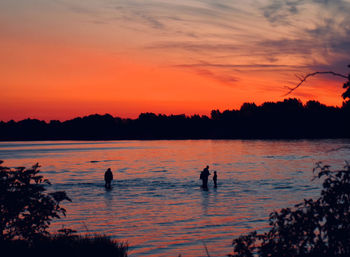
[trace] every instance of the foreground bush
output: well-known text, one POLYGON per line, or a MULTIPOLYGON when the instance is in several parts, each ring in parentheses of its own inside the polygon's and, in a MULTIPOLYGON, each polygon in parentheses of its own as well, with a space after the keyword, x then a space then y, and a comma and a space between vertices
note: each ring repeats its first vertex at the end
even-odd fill
POLYGON ((43 257, 48 257, 46 256, 55 257, 94 257, 98 256, 105 257, 127 257, 128 245, 125 243, 120 243, 105 236, 77 236, 56 235, 30 241, 24 240, 0 240, 0 248, 2 253, 7 253, 7 256, 18 257, 28 256, 43 257))
POLYGON ((49 235, 48 228, 53 218, 60 218, 60 215, 65 215, 66 210, 60 206, 60 202, 64 200, 72 201, 68 197, 65 192, 61 191, 49 193, 46 193, 45 184, 51 184, 48 180, 39 175, 39 164, 34 165, 30 170, 23 167, 19 167, 14 169, 2 166, 3 161, 0 161, 0 240, 19 239, 32 240, 41 237, 49 235))
POLYGON ((127 257, 128 245, 125 243, 120 243, 105 236, 93 235, 95 236, 84 236, 74 235, 75 231, 68 229, 61 229, 58 234, 53 235, 49 233, 48 229, 52 220, 66 214, 66 210, 59 204, 64 200, 72 201, 68 197, 65 192, 61 191, 46 193, 45 184, 51 184, 48 180, 39 175, 39 164, 34 165, 31 169, 20 167, 14 169, 2 166, 3 161, 0 161, 0 254, 6 254, 6 256, 19 257, 27 256, 46 257, 93 257, 97 256, 112 257, 127 257))
POLYGON ((316 200, 309 199, 297 205, 293 209, 285 208, 278 212, 274 212, 270 214, 270 222, 271 228, 268 232, 261 234, 254 232, 233 240, 234 254, 228 256, 242 257, 259 256, 264 257, 303 256, 307 257, 330 256, 350 256, 350 166, 347 164, 342 170, 336 171, 331 171, 328 166, 322 166, 318 164, 314 171, 316 178, 323 179, 323 187, 320 198, 316 200))

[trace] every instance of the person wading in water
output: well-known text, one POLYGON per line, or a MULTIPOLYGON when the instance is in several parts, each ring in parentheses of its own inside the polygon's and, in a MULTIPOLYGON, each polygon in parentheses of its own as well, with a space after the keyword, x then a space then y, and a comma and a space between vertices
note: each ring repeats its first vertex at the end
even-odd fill
POLYGON ((207 164, 206 168, 204 168, 200 175, 200 179, 202 179, 202 186, 203 188, 207 188, 208 186, 208 179, 209 175, 211 175, 209 171, 209 167, 207 164))
POLYGON ((105 187, 108 189, 112 188, 111 187, 111 183, 113 179, 113 174, 110 168, 108 168, 104 175, 105 183, 105 187))
POLYGON ((217 187, 217 173, 218 172, 214 171, 213 179, 214 185, 214 187, 217 187))

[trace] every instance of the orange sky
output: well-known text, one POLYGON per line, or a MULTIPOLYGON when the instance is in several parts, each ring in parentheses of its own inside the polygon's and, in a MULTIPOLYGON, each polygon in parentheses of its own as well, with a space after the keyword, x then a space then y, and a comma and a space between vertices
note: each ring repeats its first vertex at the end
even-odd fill
MULTIPOLYGON (((286 92, 285 86, 292 86, 298 83, 296 76, 317 70, 332 70, 343 73, 348 72, 346 66, 350 59, 350 35, 349 22, 350 2, 345 0, 334 3, 322 3, 318 1, 276 1, 272 0, 226 1, 197 0, 163 1, 149 0, 144 3, 134 0, 88 1, 66 0, 47 1, 41 0, 5 0, 0 3, 0 85, 2 100, 0 107, 0 120, 23 119, 28 117, 48 120, 55 119, 63 120, 93 113, 109 113, 115 116, 135 118, 140 112, 200 114, 209 114, 212 109, 224 110, 238 108, 245 102, 279 101, 286 92)), ((291 95, 305 101, 314 99, 329 105, 341 105, 342 81, 333 77, 320 77, 312 79, 291 95)))

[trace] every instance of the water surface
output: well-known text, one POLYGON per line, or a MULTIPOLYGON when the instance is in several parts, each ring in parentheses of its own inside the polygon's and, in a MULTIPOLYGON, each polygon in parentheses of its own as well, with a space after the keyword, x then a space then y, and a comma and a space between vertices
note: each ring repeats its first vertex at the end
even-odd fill
POLYGON ((117 239, 128 241, 130 245, 130 256, 206 256, 203 243, 207 245, 211 256, 224 256, 232 251, 231 242, 235 236, 257 229, 262 232, 266 228, 268 216, 271 211, 284 207, 289 207, 305 198, 318 196, 320 187, 319 182, 311 181, 314 164, 320 160, 337 168, 343 167, 344 161, 350 159, 350 149, 341 147, 350 145, 350 140, 182 140, 178 141, 53 141, 31 142, 0 142, 0 159, 4 160, 6 166, 30 166, 39 161, 43 173, 53 184, 48 190, 65 190, 74 202, 62 204, 67 210, 67 217, 54 223, 51 229, 56 230, 63 226, 75 229, 83 233, 103 233, 117 239), (218 170, 218 187, 214 188, 210 177, 209 190, 205 191, 200 188, 199 173, 208 164, 211 171, 218 170), (106 191, 104 187, 103 174, 108 167, 112 169, 115 179, 112 190, 106 191))

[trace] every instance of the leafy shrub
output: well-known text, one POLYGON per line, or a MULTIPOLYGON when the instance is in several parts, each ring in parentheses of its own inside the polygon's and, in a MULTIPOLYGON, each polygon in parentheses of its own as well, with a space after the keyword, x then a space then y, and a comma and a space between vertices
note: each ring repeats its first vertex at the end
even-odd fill
POLYGON ((64 200, 71 201, 63 191, 59 191, 50 193, 46 193, 45 184, 51 184, 39 174, 39 165, 35 164, 31 169, 27 169, 20 167, 13 169, 1 166, 4 161, 0 161, 0 245, 1 253, 8 253, 13 257, 31 256, 42 257, 50 256, 53 257, 89 257, 102 256, 127 257, 128 243, 118 242, 102 235, 93 235, 85 236, 77 235, 75 230, 65 228, 58 231, 59 233, 51 235, 47 230, 52 220, 66 214, 66 210, 60 206, 60 202, 64 200))
POLYGON ((255 231, 247 235, 241 236, 233 240, 234 254, 229 256, 241 257, 260 256, 264 257, 300 256, 350 256, 350 166, 347 164, 342 170, 336 171, 331 171, 329 166, 318 163, 314 170, 315 178, 323 178, 323 188, 321 191, 321 196, 316 200, 308 199, 292 208, 285 208, 278 212, 272 212, 270 215, 270 222, 271 228, 267 233, 259 234, 255 231))
POLYGON ((48 228, 52 219, 56 218, 60 218, 60 215, 65 215, 66 210, 60 206, 60 202, 64 200, 72 201, 67 196, 65 192, 59 191, 60 192, 45 193, 45 184, 51 183, 38 174, 40 165, 36 164, 30 169, 20 167, 13 169, 2 166, 3 161, 0 161, 0 240, 5 240, 18 238, 20 239, 31 240, 49 235, 48 228))

